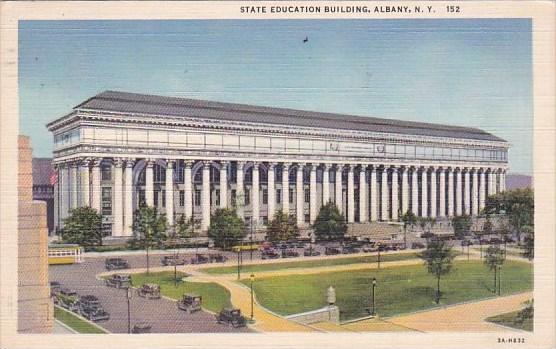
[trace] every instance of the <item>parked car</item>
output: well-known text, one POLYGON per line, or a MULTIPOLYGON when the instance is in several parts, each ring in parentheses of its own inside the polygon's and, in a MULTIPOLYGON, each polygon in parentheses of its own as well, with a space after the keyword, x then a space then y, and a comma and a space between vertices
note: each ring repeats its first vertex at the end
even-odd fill
POLYGON ((336 247, 326 247, 325 250, 325 255, 337 255, 341 253, 340 249, 336 247))
POLYGON ((166 255, 168 256, 163 256, 161 259, 161 264, 165 266, 184 265, 186 264, 186 260, 185 259, 175 255, 166 255))
POLYGON ((344 246, 342 249, 342 254, 348 254, 359 253, 360 251, 359 249, 352 246, 344 246))
POLYGON ((137 322, 133 327, 131 332, 134 334, 149 333, 151 332, 151 325, 145 322, 137 322))
POLYGON ((145 283, 137 290, 137 294, 141 297, 149 299, 159 299, 161 296, 160 290, 160 286, 158 284, 146 283, 145 283))
POLYGON ((107 270, 113 270, 128 269, 129 265, 127 261, 121 258, 107 258, 105 261, 105 266, 107 270))
POLYGON ((177 301, 177 305, 179 309, 186 311, 189 314, 201 310, 202 298, 200 295, 192 294, 184 294, 181 299, 177 301))
POLYGON ((191 264, 205 264, 209 262, 209 257, 205 255, 200 254, 196 254, 195 256, 191 258, 191 264))
POLYGON ((362 247, 362 251, 366 253, 373 252, 377 252, 379 248, 369 245, 362 247))
POLYGON ((55 294, 55 304, 59 305, 64 308, 74 312, 77 312, 79 308, 79 298, 78 294, 74 290, 66 288, 61 288, 59 292, 55 294))
POLYGON ((280 258, 280 254, 275 250, 271 249, 266 250, 262 251, 261 256, 262 259, 273 259, 280 258))
POLYGON ((222 324, 227 324, 236 328, 246 326, 246 319, 241 313, 240 309, 236 308, 225 308, 220 311, 220 313, 216 315, 216 319, 218 323, 222 324))
POLYGON ((221 254, 211 254, 210 253, 209 258, 210 263, 216 262, 217 263, 223 263, 227 261, 228 259, 227 257, 221 254))
POLYGON ((296 248, 305 248, 306 246, 307 245, 303 242, 297 242, 295 245, 296 248))
POLYGON ((61 285, 60 283, 56 281, 51 281, 50 284, 51 297, 55 296, 61 289, 61 285))
POLYGON ((109 313, 104 310, 99 301, 97 297, 93 295, 87 295, 81 297, 79 301, 79 313, 84 317, 91 321, 101 321, 110 319, 109 313))
POLYGON ((420 242, 414 242, 411 244, 411 248, 414 249, 421 249, 425 248, 425 244, 424 244, 420 242))
POLYGON ((105 280, 106 286, 110 287, 121 288, 129 288, 131 285, 131 278, 129 274, 115 274, 105 280))
POLYGON ((281 251, 282 258, 288 258, 299 257, 299 252, 296 251, 292 249, 285 249, 281 251))
POLYGON ((321 254, 320 252, 315 250, 316 249, 305 249, 303 254, 305 255, 303 256, 319 256, 321 254))

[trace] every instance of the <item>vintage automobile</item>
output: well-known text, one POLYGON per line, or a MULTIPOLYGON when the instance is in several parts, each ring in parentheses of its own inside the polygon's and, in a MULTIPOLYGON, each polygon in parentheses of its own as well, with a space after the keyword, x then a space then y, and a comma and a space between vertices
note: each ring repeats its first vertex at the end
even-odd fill
POLYGON ((336 247, 326 247, 325 250, 325 255, 337 255, 341 253, 340 249, 336 247))
POLYGON ((359 253, 360 251, 359 249, 350 245, 346 246, 345 245, 342 249, 342 254, 350 254, 359 253))
POLYGON ((61 288, 59 292, 55 293, 54 303, 64 308, 74 312, 78 311, 79 307, 79 297, 76 291, 66 288, 61 288))
POLYGON ((370 252, 377 252, 379 248, 369 245, 362 247, 362 251, 367 253, 370 252))
POLYGON ((105 266, 107 270, 111 270, 128 269, 129 265, 127 261, 121 258, 107 258, 105 261, 105 266))
POLYGON ((185 265, 186 264, 186 260, 185 259, 175 255, 166 255, 168 256, 163 256, 161 259, 161 264, 165 266, 185 265))
POLYGON ((275 259, 280 258, 280 255, 276 250, 272 249, 268 249, 261 252, 261 258, 264 259, 275 259))
POLYGON ((305 249, 303 254, 305 255, 303 256, 319 256, 321 254, 320 252, 315 250, 316 249, 305 249))
POLYGON ((87 295, 81 297, 79 301, 79 313, 84 317, 89 320, 94 321, 99 321, 108 320, 110 317, 109 313, 104 310, 99 301, 97 297, 92 295, 87 295))
POLYGON ((51 297, 55 296, 61 289, 61 285, 60 283, 56 281, 54 281, 50 282, 51 297))
POLYGON ((145 283, 137 290, 137 294, 141 297, 149 299, 159 299, 161 296, 160 287, 158 284, 146 283, 145 283))
POLYGON ((105 281, 106 286, 110 287, 121 288, 129 288, 131 285, 131 278, 129 274, 115 274, 108 277, 105 281))
POLYGON ((299 257, 299 252, 296 251, 292 249, 285 249, 281 251, 282 257, 283 258, 288 258, 299 257))
POLYGON ((205 255, 201 254, 196 254, 195 256, 191 258, 191 264, 205 264, 209 262, 209 257, 205 255))
POLYGON ((303 242, 299 242, 299 240, 295 245, 296 248, 305 248, 306 246, 307 245, 303 242))
POLYGON ((151 325, 145 322, 137 322, 133 327, 131 331, 133 334, 150 333, 151 331, 151 325))
POLYGON ((220 311, 220 313, 216 315, 216 319, 218 323, 223 324, 227 324, 236 328, 246 326, 246 321, 245 317, 241 315, 240 309, 236 308, 225 308, 220 311))
POLYGON ((414 242, 411 244, 411 248, 414 249, 421 249, 425 248, 425 244, 420 242, 414 242))
POLYGON ((210 254, 209 257, 209 262, 212 263, 216 262, 217 263, 223 263, 227 261, 228 259, 227 257, 221 254, 210 254))
POLYGON ((200 295, 192 294, 184 294, 181 299, 177 301, 177 305, 179 309, 186 311, 189 314, 201 310, 202 298, 200 295))

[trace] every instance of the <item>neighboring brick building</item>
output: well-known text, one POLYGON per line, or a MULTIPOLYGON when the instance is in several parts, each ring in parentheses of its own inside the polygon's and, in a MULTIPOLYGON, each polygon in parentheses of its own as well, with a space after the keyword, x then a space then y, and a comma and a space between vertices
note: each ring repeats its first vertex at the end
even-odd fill
POLYGON ((54 169, 52 165, 52 158, 32 158, 32 165, 33 189, 33 199, 46 202, 47 206, 47 223, 49 235, 52 235, 54 230, 54 186, 51 181, 54 174, 54 169))
POLYGON ((48 241, 46 211, 46 203, 33 200, 32 151, 28 136, 19 136, 19 163, 18 168, 19 172, 18 193, 19 197, 18 216, 18 331, 26 333, 51 333, 53 324, 53 306, 50 296, 48 273, 48 260, 47 255, 48 241))

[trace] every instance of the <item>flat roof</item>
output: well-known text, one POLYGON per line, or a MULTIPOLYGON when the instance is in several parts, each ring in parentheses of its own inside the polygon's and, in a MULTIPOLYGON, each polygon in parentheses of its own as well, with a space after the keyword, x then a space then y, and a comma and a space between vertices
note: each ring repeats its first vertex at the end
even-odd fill
POLYGON ((353 130, 423 136, 444 137, 502 142, 507 141, 478 128, 474 128, 380 118, 349 115, 270 107, 230 103, 133 93, 117 91, 105 91, 77 105, 74 110, 83 109, 113 112, 150 114, 162 117, 187 117, 277 125, 313 127, 332 129, 353 130))

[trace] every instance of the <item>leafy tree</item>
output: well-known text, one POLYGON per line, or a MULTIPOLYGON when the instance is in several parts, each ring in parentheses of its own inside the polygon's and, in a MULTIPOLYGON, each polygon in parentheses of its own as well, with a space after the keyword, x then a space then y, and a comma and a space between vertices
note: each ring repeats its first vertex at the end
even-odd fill
POLYGON ((334 203, 328 202, 326 205, 322 206, 316 219, 312 227, 315 233, 316 238, 320 240, 342 240, 347 230, 347 225, 344 218, 334 203))
POLYGON ((486 251, 484 263, 488 266, 490 270, 494 271, 494 292, 496 292, 496 286, 497 274, 498 266, 501 266, 504 262, 505 259, 503 250, 497 245, 490 245, 486 251))
POLYGON ((237 214, 236 210, 233 208, 218 208, 211 217, 211 223, 208 232, 208 236, 213 240, 216 247, 220 247, 226 249, 236 244, 246 236, 245 223, 237 214))
POLYGON ((273 219, 268 223, 267 230, 267 239, 270 241, 283 241, 291 239, 299 236, 299 229, 297 225, 295 216, 286 214, 282 210, 278 210, 274 215, 273 219))
POLYGON ((453 251, 451 246, 447 242, 440 239, 434 239, 427 244, 427 248, 423 252, 419 253, 419 257, 423 259, 424 263, 427 267, 428 272, 436 277, 437 281, 437 288, 435 297, 435 301, 438 305, 441 295, 440 288, 440 284, 441 276, 448 274, 452 269, 453 261, 455 257, 455 253, 453 251))
POLYGON ((522 229, 525 236, 523 250, 523 256, 531 261, 534 257, 534 230, 532 226, 524 226, 522 229))
POLYGON ((412 211, 408 210, 401 218, 403 223, 404 233, 404 245, 407 249, 407 227, 411 225, 412 226, 416 224, 418 219, 418 218, 412 211))
POLYGON ((134 237, 131 242, 132 246, 133 244, 146 251, 147 269, 147 275, 149 272, 149 250, 156 247, 160 248, 168 237, 166 233, 168 223, 165 214, 159 214, 155 207, 141 206, 135 211, 134 216, 133 227, 134 237))
POLYGON ((64 219, 64 225, 61 234, 63 242, 77 244, 84 246, 102 246, 102 239, 104 235, 102 231, 102 217, 95 209, 88 207, 80 207, 71 210, 69 216, 64 219))
POLYGON ((494 227, 489 215, 488 216, 487 214, 486 219, 483 225, 482 233, 485 235, 489 235, 493 233, 494 227))
POLYGON ((518 243, 521 243, 521 236, 524 226, 534 226, 534 195, 531 188, 526 188, 524 189, 518 189, 507 191, 487 197, 485 204, 484 212, 488 214, 505 214, 508 218, 509 222, 517 236, 518 243))
POLYGON ((462 239, 467 235, 469 234, 472 225, 472 221, 471 216, 467 215, 459 215, 461 216, 456 216, 452 218, 452 224, 456 238, 461 239, 462 239))

